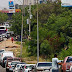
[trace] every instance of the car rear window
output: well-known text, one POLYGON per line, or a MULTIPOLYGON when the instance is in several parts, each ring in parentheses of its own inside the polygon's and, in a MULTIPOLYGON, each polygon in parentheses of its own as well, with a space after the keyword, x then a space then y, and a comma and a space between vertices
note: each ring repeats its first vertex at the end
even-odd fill
POLYGON ((43 66, 52 66, 52 63, 38 63, 38 67, 43 66))
POLYGON ((32 69, 32 66, 26 66, 26 69, 29 69, 27 68, 32 69))
POLYGON ((14 65, 20 63, 18 62, 12 62, 11 65, 14 65))
POLYGON ((3 52, 5 50, 0 50, 0 52, 3 52))
POLYGON ((67 61, 65 62, 72 62, 72 57, 68 57, 67 61))

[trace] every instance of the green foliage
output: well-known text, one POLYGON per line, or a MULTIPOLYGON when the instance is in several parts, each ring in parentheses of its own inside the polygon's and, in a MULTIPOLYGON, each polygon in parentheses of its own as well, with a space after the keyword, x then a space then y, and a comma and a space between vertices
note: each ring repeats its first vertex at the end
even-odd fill
MULTIPOLYGON (((54 53, 57 53, 61 59, 68 55, 72 55, 71 53, 72 53, 71 51, 72 47, 71 49, 72 45, 71 44, 72 40, 71 42, 72 32, 72 9, 68 8, 65 8, 61 7, 61 3, 60 2, 54 3, 56 2, 50 3, 50 2, 46 4, 41 3, 43 4, 39 4, 39 9, 38 7, 39 15, 39 48, 40 56, 44 58, 48 58, 48 56, 51 60, 51 56, 52 57, 54 53), (66 47, 67 47, 67 50, 63 49, 66 47)), ((37 54, 37 9, 36 5, 34 6, 32 6, 32 12, 33 18, 31 20, 31 40, 23 40, 25 41, 27 46, 30 46, 27 48, 27 52, 30 53, 27 55, 32 56, 36 56, 37 54)), ((17 14, 13 15, 13 20, 12 18, 13 24, 13 25, 11 29, 12 30, 18 35, 19 34, 20 36, 21 32, 22 16, 22 14, 20 13, 15 13, 17 14)), ((28 35, 28 25, 26 24, 26 20, 29 16, 28 11, 27 13, 28 7, 26 7, 26 14, 25 14, 26 16, 24 18, 24 31, 25 29, 24 36, 25 34, 28 35)))
POLYGON ((8 17, 8 15, 4 13, 0 13, 0 23, 2 23, 6 21, 7 21, 8 17))

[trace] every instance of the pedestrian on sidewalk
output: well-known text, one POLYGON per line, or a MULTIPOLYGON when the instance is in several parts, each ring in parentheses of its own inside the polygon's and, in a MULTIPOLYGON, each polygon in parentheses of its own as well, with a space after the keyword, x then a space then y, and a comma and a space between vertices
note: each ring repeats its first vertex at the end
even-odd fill
POLYGON ((13 44, 13 37, 11 37, 11 40, 13 44))
POLYGON ((54 58, 52 58, 52 72, 59 72, 59 67, 58 63, 59 61, 57 57, 57 53, 56 55, 55 53, 54 58))

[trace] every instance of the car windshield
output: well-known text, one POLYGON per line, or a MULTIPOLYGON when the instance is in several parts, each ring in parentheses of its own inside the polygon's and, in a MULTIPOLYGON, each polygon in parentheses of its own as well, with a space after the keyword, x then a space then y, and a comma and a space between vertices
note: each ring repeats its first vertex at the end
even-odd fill
POLYGON ((72 62, 72 57, 68 57, 67 61, 65 62, 72 62))
POLYGON ((52 63, 38 63, 38 67, 45 66, 52 66, 52 63))
POLYGON ((20 63, 18 62, 12 62, 11 65, 14 65, 20 63))
POLYGON ((32 69, 32 66, 26 66, 26 69, 29 69, 27 68, 32 69))
POLYGON ((21 65, 17 65, 17 68, 21 67, 19 66, 21 65))

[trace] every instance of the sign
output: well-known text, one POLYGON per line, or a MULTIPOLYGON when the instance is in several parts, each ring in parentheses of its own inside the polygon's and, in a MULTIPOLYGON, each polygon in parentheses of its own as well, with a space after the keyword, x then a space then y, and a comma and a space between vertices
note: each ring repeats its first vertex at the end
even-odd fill
POLYGON ((14 9, 14 1, 9 1, 9 9, 14 9))
POLYGON ((61 0, 61 6, 64 7, 72 7, 72 0, 61 0))
POLYGON ((10 0, 8 1, 9 3, 9 13, 15 13, 15 9, 14 0, 10 0))
POLYGON ((9 13, 15 13, 15 9, 9 9, 9 13))

